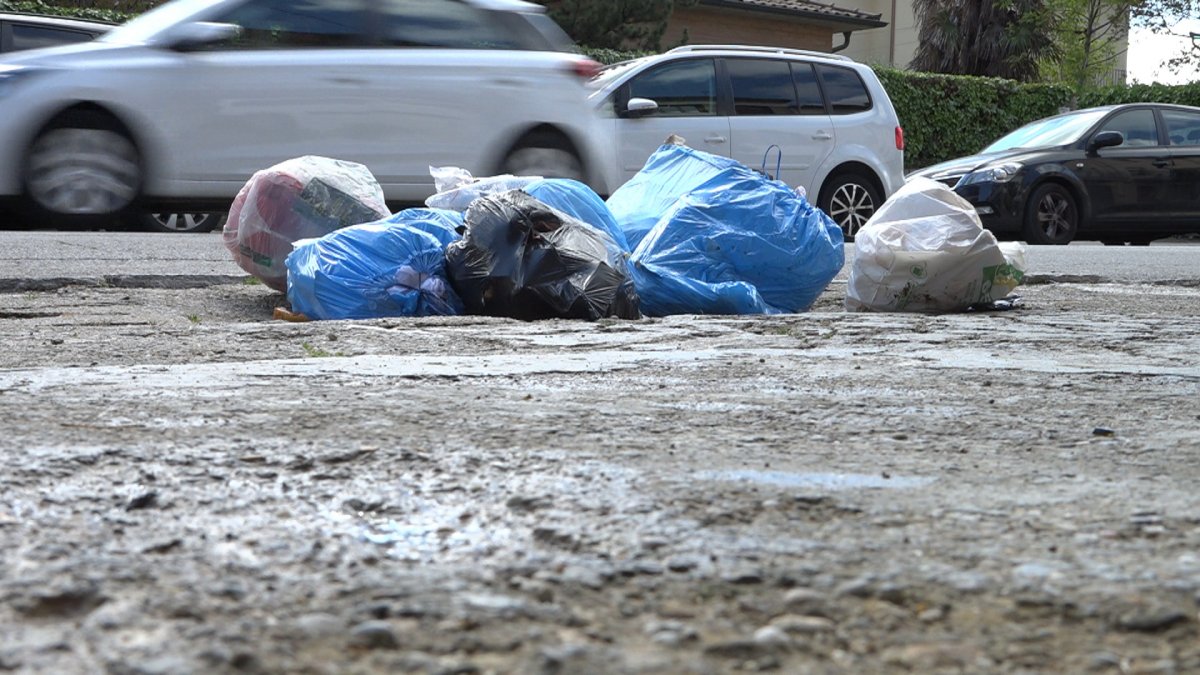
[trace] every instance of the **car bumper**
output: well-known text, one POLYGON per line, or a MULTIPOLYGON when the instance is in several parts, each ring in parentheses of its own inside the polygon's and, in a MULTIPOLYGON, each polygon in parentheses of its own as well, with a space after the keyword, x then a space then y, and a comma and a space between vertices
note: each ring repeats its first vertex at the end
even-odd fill
POLYGON ((1019 234, 1022 226, 1023 210, 1019 185, 1014 182, 1007 183, 980 183, 955 187, 955 192, 961 196, 974 206, 984 227, 997 235, 1008 235, 1019 234))

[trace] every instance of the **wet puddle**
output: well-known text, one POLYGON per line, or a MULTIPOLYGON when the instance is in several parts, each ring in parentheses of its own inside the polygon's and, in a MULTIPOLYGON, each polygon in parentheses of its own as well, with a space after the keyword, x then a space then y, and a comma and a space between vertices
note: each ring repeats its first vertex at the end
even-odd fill
POLYGON ((923 487, 933 483, 935 479, 930 477, 900 476, 884 477, 878 474, 808 473, 793 473, 773 471, 738 470, 706 471, 693 474, 695 478, 708 481, 739 482, 786 488, 820 488, 830 490, 876 489, 909 489, 923 487))

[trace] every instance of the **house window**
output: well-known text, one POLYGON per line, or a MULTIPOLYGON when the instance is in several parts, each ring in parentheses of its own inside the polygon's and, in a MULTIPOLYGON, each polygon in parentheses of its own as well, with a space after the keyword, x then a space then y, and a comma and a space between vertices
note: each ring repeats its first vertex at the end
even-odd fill
POLYGON ((629 98, 649 98, 657 103, 658 107, 653 116, 716 116, 716 78, 714 61, 710 59, 691 59, 673 62, 651 70, 633 79, 629 84, 629 98))
POLYGON ((727 59, 726 65, 732 86, 735 114, 745 116, 794 115, 799 112, 795 86, 789 64, 785 61, 761 59, 727 59))
POLYGON ((870 97, 865 85, 857 73, 853 69, 818 64, 817 68, 832 114, 839 115, 860 113, 871 109, 872 105, 870 97))

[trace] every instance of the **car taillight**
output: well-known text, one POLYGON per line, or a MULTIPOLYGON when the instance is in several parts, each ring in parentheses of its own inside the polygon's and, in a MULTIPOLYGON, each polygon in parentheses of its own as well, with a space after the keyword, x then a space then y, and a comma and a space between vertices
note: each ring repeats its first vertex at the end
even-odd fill
POLYGON ((897 150, 902 151, 905 149, 904 134, 902 127, 898 126, 895 129, 895 144, 897 150))
POLYGON ((599 74, 602 68, 602 64, 594 60, 587 58, 582 58, 573 61, 572 71, 578 76, 588 81, 599 74))

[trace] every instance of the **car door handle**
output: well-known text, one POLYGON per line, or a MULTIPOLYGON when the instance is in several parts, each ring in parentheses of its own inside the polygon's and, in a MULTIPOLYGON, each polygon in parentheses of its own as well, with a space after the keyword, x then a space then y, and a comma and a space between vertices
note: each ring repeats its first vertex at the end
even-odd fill
POLYGON ((343 76, 335 76, 326 78, 330 83, 341 85, 355 85, 355 86, 367 84, 367 80, 362 78, 343 76))
POLYGON ((705 142, 715 144, 719 144, 724 143, 728 140, 725 136, 713 135, 705 138, 705 142))
POLYGON ((811 136, 815 140, 830 140, 834 137, 827 132, 823 131, 819 131, 811 136))
POLYGON ((1155 159, 1151 164, 1157 168, 1164 168, 1170 165, 1170 161, 1165 159, 1155 159))

